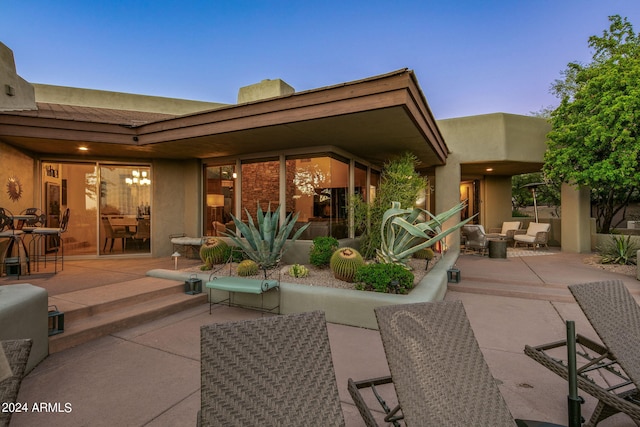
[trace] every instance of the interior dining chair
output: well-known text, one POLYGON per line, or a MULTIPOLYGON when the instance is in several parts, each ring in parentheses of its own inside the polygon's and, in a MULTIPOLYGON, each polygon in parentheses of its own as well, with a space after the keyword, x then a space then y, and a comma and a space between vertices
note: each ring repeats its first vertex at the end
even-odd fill
POLYGON ((102 217, 101 219, 103 227, 104 236, 105 240, 102 252, 106 254, 106 248, 110 239, 109 253, 113 251, 114 243, 116 239, 121 239, 122 243, 122 251, 124 254, 126 247, 126 243, 127 239, 133 238, 134 234, 128 231, 126 227, 114 227, 111 223, 108 217, 102 217))

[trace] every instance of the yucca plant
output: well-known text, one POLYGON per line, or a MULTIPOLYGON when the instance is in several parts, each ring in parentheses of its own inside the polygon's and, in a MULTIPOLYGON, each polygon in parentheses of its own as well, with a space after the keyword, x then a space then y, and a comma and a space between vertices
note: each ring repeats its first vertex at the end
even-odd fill
POLYGON ((248 210, 245 209, 248 220, 246 224, 236 217, 231 215, 236 227, 235 232, 225 233, 237 246, 241 248, 248 258, 256 262, 266 275, 266 270, 277 265, 288 248, 304 231, 310 225, 307 223, 296 231, 291 238, 287 239, 295 226, 299 213, 287 215, 283 223, 279 224, 280 205, 272 214, 269 203, 267 211, 263 212, 258 202, 255 224, 248 210))
POLYGON ((400 264, 409 268, 407 263, 412 254, 429 247, 466 224, 472 217, 457 224, 443 231, 442 224, 465 208, 467 202, 461 202, 447 211, 434 216, 426 210, 418 208, 408 209, 402 209, 399 202, 392 202, 392 207, 384 212, 381 228, 382 243, 380 248, 376 250, 378 262, 400 264))
POLYGON ((611 235, 611 239, 598 249, 602 257, 601 262, 604 264, 620 264, 625 265, 637 263, 637 252, 639 248, 637 244, 631 239, 631 236, 611 235))

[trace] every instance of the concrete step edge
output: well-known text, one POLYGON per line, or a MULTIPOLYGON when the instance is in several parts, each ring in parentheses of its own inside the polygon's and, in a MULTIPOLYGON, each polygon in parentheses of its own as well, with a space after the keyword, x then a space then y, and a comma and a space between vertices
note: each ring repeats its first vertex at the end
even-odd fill
POLYGON ((129 305, 116 310, 112 310, 82 319, 67 323, 65 317, 65 329, 63 333, 49 337, 49 354, 55 353, 78 345, 88 341, 126 329, 196 306, 206 304, 207 295, 203 293, 198 295, 177 294, 156 298, 152 301, 147 301, 134 305, 129 305))

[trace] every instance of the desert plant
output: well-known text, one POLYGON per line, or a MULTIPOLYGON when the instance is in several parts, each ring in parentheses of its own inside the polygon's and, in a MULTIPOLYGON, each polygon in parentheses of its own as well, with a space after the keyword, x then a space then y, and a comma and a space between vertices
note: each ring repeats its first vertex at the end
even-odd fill
POLYGON ((399 201, 403 207, 413 207, 419 194, 427 188, 426 178, 421 176, 416 170, 419 160, 413 153, 407 152, 385 164, 380 177, 380 184, 374 199, 365 202, 359 194, 350 198, 350 206, 353 210, 355 227, 363 232, 361 237, 360 248, 364 257, 368 259, 375 257, 376 251, 381 246, 380 227, 384 213, 393 201, 399 201))
POLYGON ((428 270, 429 264, 431 260, 435 257, 435 255, 434 251, 430 248, 425 248, 418 251, 413 254, 413 257, 417 259, 422 259, 426 260, 425 270, 428 270))
POLYGON ((357 284, 356 288, 360 290, 374 291, 379 292, 405 294, 414 287, 414 277, 413 273, 402 266, 397 264, 391 264, 371 263, 360 268, 355 275, 355 280, 357 284))
POLYGON ((611 239, 605 242, 605 244, 601 247, 597 248, 602 257, 601 262, 604 264, 620 264, 624 265, 637 263, 637 252, 639 248, 635 241, 631 240, 631 236, 615 235, 611 235, 611 239))
POLYGON ((201 259, 205 264, 205 269, 211 269, 214 264, 220 264, 225 262, 228 258, 228 252, 229 248, 226 242, 221 239, 213 237, 210 237, 205 240, 200 249, 199 254, 201 259))
POLYGON ((392 202, 392 207, 384 213, 380 231, 382 240, 381 246, 377 251, 377 260, 382 263, 388 263, 399 264, 409 269, 407 263, 410 256, 420 250, 429 247, 470 221, 473 217, 467 219, 443 231, 442 224, 464 209, 466 203, 462 202, 445 212, 435 215, 423 209, 418 208, 408 209, 401 209, 399 202, 392 202))
POLYGON ((248 276, 252 276, 257 274, 259 269, 257 263, 252 260, 243 260, 238 264, 237 269, 237 275, 245 277, 248 276))
POLYGON ((300 278, 307 277, 309 274, 309 269, 302 265, 298 264, 291 265, 288 271, 288 274, 293 277, 300 278))
POLYGON ((330 260, 330 266, 335 278, 348 282, 352 282, 358 269, 365 265, 364 261, 360 253, 355 249, 348 247, 338 249, 334 252, 330 260))
POLYGON ((245 209, 248 220, 247 225, 236 217, 231 215, 236 227, 235 232, 225 233, 249 258, 257 263, 260 269, 264 270, 266 275, 266 270, 277 265, 288 248, 287 242, 291 243, 295 241, 309 225, 308 223, 297 230, 289 240, 287 239, 291 233, 300 213, 287 215, 284 221, 279 226, 280 206, 272 213, 270 203, 267 212, 263 212, 258 202, 255 224, 248 210, 245 209))
POLYGON ((339 243, 337 239, 333 237, 321 236, 313 239, 313 243, 310 252, 310 263, 317 267, 324 267, 329 265, 332 254, 338 249, 339 243))

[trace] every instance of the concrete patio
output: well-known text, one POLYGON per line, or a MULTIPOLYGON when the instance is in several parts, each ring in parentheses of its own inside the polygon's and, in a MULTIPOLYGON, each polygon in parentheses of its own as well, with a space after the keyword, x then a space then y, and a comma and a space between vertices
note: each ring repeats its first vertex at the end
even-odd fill
MULTIPOLYGON (((61 412, 14 414, 11 426, 113 426, 193 426, 200 401, 199 344, 199 327, 204 324, 259 317, 261 313, 218 305, 210 316, 208 304, 202 305, 50 355, 24 379, 18 401, 32 404, 44 402, 61 412)), ((583 263, 584 255, 552 252, 548 255, 493 259, 465 254, 458 259, 462 282, 450 285, 445 299, 462 301, 486 359, 514 416, 566 424, 567 383, 525 356, 523 350, 525 344, 539 344, 562 339, 565 334, 565 319, 575 320, 578 332, 591 338, 596 338, 566 288, 567 284, 606 279, 622 279, 636 297, 640 294, 640 283, 635 278, 601 271, 583 263)), ((362 379, 389 374, 378 331, 335 324, 328 324, 334 363, 346 424, 354 427, 364 425, 346 389, 347 378, 362 379)), ((54 275, 35 275, 19 280, 46 288, 51 296, 144 277, 145 272, 153 268, 171 268, 172 260, 143 258, 133 260, 117 259, 105 261, 88 260, 66 261, 64 272, 54 275)), ((600 426, 635 426, 627 416, 617 415, 600 426)), ((596 403, 584 393, 583 415, 588 416, 596 403)), ((0 285, 18 282, 1 278, 0 285)))

